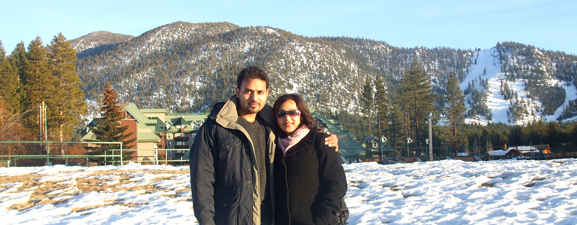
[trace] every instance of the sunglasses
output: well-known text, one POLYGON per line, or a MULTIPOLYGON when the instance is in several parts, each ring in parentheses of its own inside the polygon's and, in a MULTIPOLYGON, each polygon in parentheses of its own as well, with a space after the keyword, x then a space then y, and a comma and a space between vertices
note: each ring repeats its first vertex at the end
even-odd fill
POLYGON ((279 111, 276 113, 276 117, 279 119, 283 119, 287 115, 292 118, 299 117, 301 115, 301 111, 299 110, 292 110, 288 111, 279 111))

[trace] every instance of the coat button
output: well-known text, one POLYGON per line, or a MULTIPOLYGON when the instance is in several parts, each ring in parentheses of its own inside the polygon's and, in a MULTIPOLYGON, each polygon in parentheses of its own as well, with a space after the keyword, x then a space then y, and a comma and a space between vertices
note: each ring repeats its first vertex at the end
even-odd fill
POLYGON ((247 181, 248 184, 252 183, 250 182, 252 181, 247 181))

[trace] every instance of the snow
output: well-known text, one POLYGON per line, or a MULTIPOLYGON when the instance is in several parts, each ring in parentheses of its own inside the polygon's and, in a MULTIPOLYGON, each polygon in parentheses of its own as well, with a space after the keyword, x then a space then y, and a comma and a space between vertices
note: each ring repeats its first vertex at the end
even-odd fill
POLYGON ((274 34, 278 36, 280 36, 280 34, 275 30, 271 28, 266 28, 265 31, 270 34, 274 34))
MULTIPOLYGON (((569 82, 563 82, 551 77, 546 81, 550 86, 558 85, 564 88, 566 92, 566 97, 564 103, 555 111, 553 115, 541 116, 541 113, 534 110, 543 108, 543 104, 539 100, 534 101, 528 98, 528 93, 525 89, 525 83, 528 81, 524 79, 516 79, 515 82, 509 81, 505 78, 505 74, 501 70, 501 66, 498 57, 498 53, 496 48, 492 48, 477 52, 477 56, 473 56, 473 60, 477 59, 477 64, 471 64, 469 72, 465 78, 460 84, 461 90, 465 90, 470 82, 475 82, 475 88, 481 91, 483 88, 479 83, 479 77, 481 74, 481 79, 488 80, 488 85, 486 105, 492 111, 492 120, 483 117, 473 118, 467 118, 465 123, 478 123, 484 125, 488 123, 499 123, 523 125, 535 120, 556 121, 558 117, 562 114, 564 108, 569 105, 569 101, 577 99, 577 89, 569 82), (517 92, 519 99, 523 98, 526 109, 529 113, 520 118, 514 123, 508 120, 507 113, 510 104, 509 100, 505 100, 501 92, 501 81, 507 84, 513 92, 517 92), (536 115, 531 115, 532 108, 536 115), (486 68, 486 75, 482 74, 486 68)), ((515 63, 517 59, 513 58, 508 58, 515 63)), ((467 108, 471 108, 467 102, 466 104, 467 108)), ((542 54, 540 51, 536 54, 542 54)))
MULTIPOLYGON (((577 224, 577 161, 573 159, 539 161, 529 160, 504 160, 480 162, 466 162, 454 160, 387 165, 372 163, 360 163, 344 165, 348 182, 348 191, 345 198, 350 211, 349 224, 577 224)), ((192 208, 188 167, 130 165, 125 166, 69 167, 64 166, 0 168, 0 216, 6 224, 197 224, 192 208), (43 201, 23 210, 9 209, 14 205, 32 202, 33 196, 40 197, 34 201, 43 201), (31 186, 23 179, 9 179, 18 176, 33 176, 38 185, 31 186), (55 188, 44 195, 38 195, 42 189, 55 188)))
POLYGON ((488 151, 488 155, 493 156, 504 156, 508 153, 509 153, 510 150, 495 150, 491 151, 488 151))
POLYGON ((574 86, 570 83, 564 83, 566 84, 560 86, 565 89, 566 95, 566 97, 563 104, 555 111, 553 115, 549 116, 544 117, 548 121, 556 121, 558 117, 562 114, 564 108, 569 106, 569 101, 577 99, 577 90, 575 86, 574 86))
MULTIPOLYGON (((489 122, 500 122, 507 123, 507 111, 509 106, 509 102, 503 99, 500 90, 500 80, 504 76, 502 72, 497 57, 497 50, 493 48, 477 52, 477 64, 472 64, 466 77, 460 84, 461 90, 465 90, 470 82, 474 81, 479 90, 481 86, 478 79, 480 74, 482 79, 488 79, 489 87, 486 105, 492 110, 493 120, 489 121, 484 118, 475 119, 469 118, 465 122, 470 123, 476 122, 485 125, 489 122), (486 70, 486 74, 482 75, 485 68, 486 70)), ((466 108, 471 109, 470 105, 466 102, 466 108)))

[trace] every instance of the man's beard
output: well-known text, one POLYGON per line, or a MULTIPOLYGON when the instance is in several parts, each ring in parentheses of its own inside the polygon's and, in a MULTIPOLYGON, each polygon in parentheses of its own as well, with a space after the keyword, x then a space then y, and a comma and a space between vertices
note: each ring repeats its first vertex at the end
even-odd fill
POLYGON ((250 113, 258 113, 260 110, 260 103, 253 101, 251 102, 247 102, 246 105, 247 103, 246 107, 246 111, 250 113), (257 104, 257 106, 255 107, 252 106, 252 104, 257 104))

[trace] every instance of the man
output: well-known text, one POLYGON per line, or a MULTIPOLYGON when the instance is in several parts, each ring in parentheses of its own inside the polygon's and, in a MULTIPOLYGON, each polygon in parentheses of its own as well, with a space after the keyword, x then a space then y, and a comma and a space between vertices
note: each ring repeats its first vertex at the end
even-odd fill
MULTIPOLYGON (((242 70, 238 75, 235 96, 231 97, 227 102, 215 104, 210 115, 197 134, 190 151, 190 165, 192 198, 195 215, 200 224, 269 224, 272 220, 272 204, 270 195, 272 195, 272 165, 274 157, 275 139, 274 132, 275 118, 272 108, 266 104, 269 91, 269 82, 268 75, 262 70, 254 65, 242 70)), ((331 135, 326 141, 329 146, 336 146, 338 141, 335 135, 331 135)))

